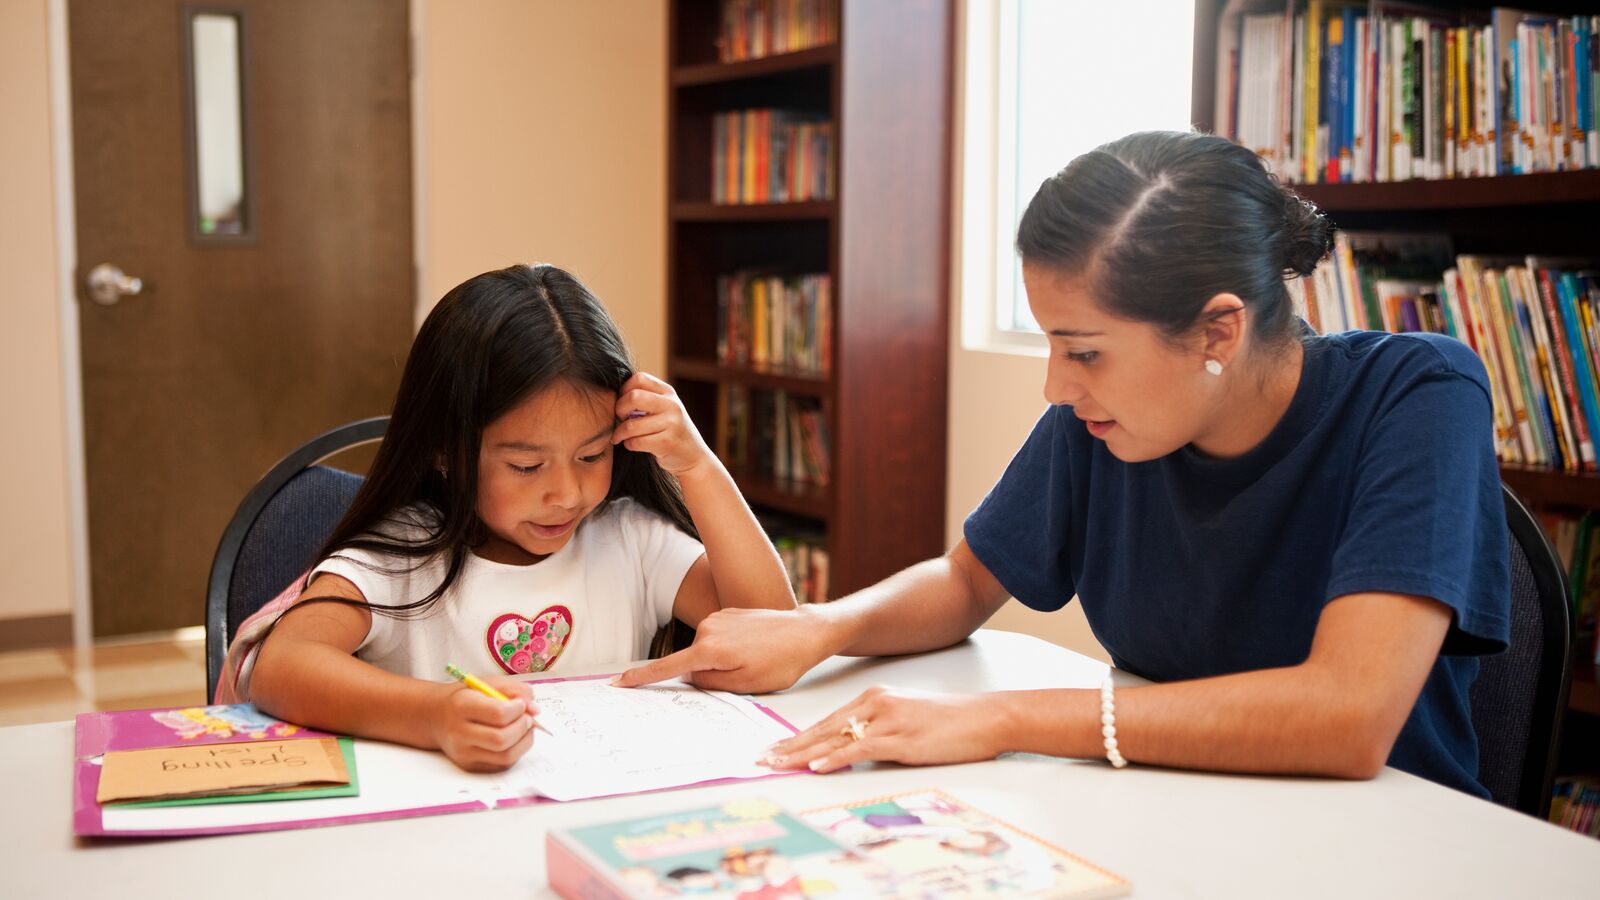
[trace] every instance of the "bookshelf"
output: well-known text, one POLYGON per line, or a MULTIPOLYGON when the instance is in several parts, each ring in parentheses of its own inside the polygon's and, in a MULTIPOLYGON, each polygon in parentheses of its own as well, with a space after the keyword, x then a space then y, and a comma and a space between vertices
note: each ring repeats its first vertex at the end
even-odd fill
MULTIPOLYGON (((1522 255, 1531 252, 1556 256, 1600 256, 1594 223, 1600 220, 1600 170, 1584 170, 1438 180, 1292 185, 1296 191, 1325 211, 1338 227, 1354 231, 1422 231, 1450 233, 1457 253, 1522 255)), ((1592 773, 1600 739, 1600 672, 1590 659, 1591 647, 1576 648, 1559 771, 1592 773)), ((1561 471, 1507 463, 1501 465, 1502 479, 1534 510, 1582 511, 1600 508, 1600 474, 1561 471)), ((1196 0, 1191 111, 1196 127, 1211 130, 1217 71, 1217 26, 1227 0, 1196 0)), ((1600 13, 1600 0, 1553 0, 1528 7, 1563 15, 1600 13)), ((1450 9, 1486 9, 1490 3, 1429 0, 1429 6, 1450 9)))
POLYGON ((782 480, 749 465, 729 467, 756 513, 799 520, 826 542, 829 597, 840 596, 944 550, 948 329, 948 256, 952 10, 945 0, 833 0, 839 39, 829 44, 734 62, 719 62, 717 43, 722 11, 720 0, 675 0, 670 4, 667 103, 668 375, 701 431, 716 446, 720 434, 718 389, 778 392, 820 405, 827 435, 827 485, 782 480), (745 109, 787 109, 833 123, 835 190, 829 199, 743 204, 713 203, 714 117, 745 109), (826 373, 726 362, 719 356, 718 278, 742 269, 830 277, 832 346, 826 373))

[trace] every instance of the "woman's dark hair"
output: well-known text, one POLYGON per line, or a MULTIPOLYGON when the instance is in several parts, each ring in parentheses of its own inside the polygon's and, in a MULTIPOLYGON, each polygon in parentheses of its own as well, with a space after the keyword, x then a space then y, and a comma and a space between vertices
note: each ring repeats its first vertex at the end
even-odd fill
MULTIPOLYGON (((375 613, 406 617, 424 614, 456 581, 471 549, 486 538, 476 512, 479 452, 483 429, 529 396, 559 381, 616 395, 635 370, 618 328, 594 295, 570 273, 550 265, 517 265, 473 277, 448 292, 426 318, 409 352, 387 430, 361 489, 317 556, 319 560, 347 548, 410 559, 409 572, 438 557, 446 562, 441 583, 424 597, 394 607, 365 605, 375 613), (382 526, 410 509, 424 534, 411 541, 382 526)), ((629 497, 699 538, 677 483, 650 454, 615 445, 610 490, 594 514, 619 497, 629 497)))
POLYGON ((1252 151, 1218 136, 1194 133, 1153 131, 1130 134, 1080 156, 1042 184, 1025 211, 1018 228, 1017 248, 1024 261, 1086 277, 1089 294, 1116 316, 1154 324, 1172 339, 1193 330, 1206 303, 1218 293, 1235 293, 1253 313, 1255 336, 1269 346, 1289 339, 1295 330, 1285 277, 1310 274, 1331 247, 1332 225, 1314 206, 1280 184, 1252 151))

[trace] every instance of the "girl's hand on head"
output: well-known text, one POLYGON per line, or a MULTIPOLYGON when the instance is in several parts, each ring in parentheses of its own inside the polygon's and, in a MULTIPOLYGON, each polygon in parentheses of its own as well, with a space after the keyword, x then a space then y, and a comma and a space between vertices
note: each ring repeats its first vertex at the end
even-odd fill
POLYGON ((613 432, 612 444, 621 444, 629 449, 654 455, 662 468, 680 478, 714 456, 689 418, 678 395, 669 384, 647 373, 637 372, 622 386, 616 405, 616 416, 620 420, 613 432))
POLYGON ((537 713, 531 687, 526 683, 507 677, 492 677, 483 679, 511 699, 505 701, 497 700, 465 686, 461 686, 445 695, 436 711, 434 725, 435 742, 449 758, 464 770, 475 772, 496 772, 509 768, 531 748, 534 738, 534 718, 537 713))
POLYGON ((809 769, 826 773, 863 761, 880 760, 912 765, 949 764, 992 759, 1007 748, 1000 746, 1001 727, 999 705, 984 695, 947 694, 893 689, 875 686, 806 730, 771 747, 761 763, 776 769, 809 769), (860 734, 859 740, 851 735, 852 716, 860 734))

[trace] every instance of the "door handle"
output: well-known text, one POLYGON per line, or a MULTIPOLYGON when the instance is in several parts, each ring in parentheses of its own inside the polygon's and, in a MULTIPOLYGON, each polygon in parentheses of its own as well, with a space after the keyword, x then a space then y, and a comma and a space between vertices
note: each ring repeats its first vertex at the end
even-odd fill
POLYGON ((125 274, 119 267, 108 263, 101 263, 92 268, 87 277, 87 288, 90 298, 102 305, 115 305, 122 297, 139 295, 145 287, 141 278, 125 274))

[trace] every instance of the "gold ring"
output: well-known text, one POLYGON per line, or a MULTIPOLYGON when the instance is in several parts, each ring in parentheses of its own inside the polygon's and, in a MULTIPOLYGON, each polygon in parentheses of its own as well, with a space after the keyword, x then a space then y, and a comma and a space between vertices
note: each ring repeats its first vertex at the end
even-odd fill
POLYGON ((841 730, 841 735, 850 737, 853 743, 864 739, 869 722, 859 720, 853 715, 848 717, 846 727, 841 730))

